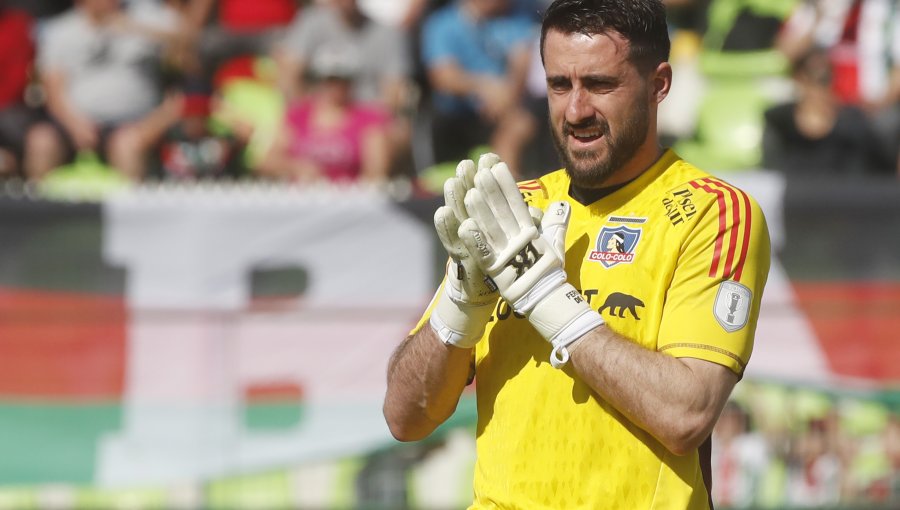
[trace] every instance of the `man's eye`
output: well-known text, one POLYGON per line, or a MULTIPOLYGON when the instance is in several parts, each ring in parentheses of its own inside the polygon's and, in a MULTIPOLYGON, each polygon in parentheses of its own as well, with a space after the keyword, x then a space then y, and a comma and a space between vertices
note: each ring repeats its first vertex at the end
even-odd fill
POLYGON ((591 93, 600 94, 609 92, 615 88, 613 83, 606 82, 599 82, 590 84, 586 87, 591 93))

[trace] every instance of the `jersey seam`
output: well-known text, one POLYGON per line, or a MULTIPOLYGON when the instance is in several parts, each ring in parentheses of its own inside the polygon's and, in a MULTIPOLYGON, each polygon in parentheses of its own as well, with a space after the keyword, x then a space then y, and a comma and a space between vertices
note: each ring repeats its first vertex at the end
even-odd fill
POLYGON ((675 343, 673 344, 669 344, 661 348, 659 352, 677 348, 691 348, 711 351, 720 354, 724 355, 732 359, 738 363, 742 370, 746 367, 746 364, 734 353, 718 347, 695 343, 675 343))

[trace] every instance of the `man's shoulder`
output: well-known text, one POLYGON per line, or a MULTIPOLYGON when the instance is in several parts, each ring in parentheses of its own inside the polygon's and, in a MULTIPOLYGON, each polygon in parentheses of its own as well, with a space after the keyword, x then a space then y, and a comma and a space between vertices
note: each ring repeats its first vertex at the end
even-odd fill
POLYGON ((74 51, 81 51, 83 45, 94 39, 95 32, 91 28, 84 16, 76 7, 50 19, 38 33, 38 45, 41 55, 57 55, 74 51))
POLYGON ((405 37, 404 32, 388 24, 368 16, 362 29, 362 32, 369 43, 374 44, 381 44, 387 41, 393 41, 404 40, 405 37))
POLYGON ((69 10, 54 17, 47 21, 44 27, 41 31, 42 38, 77 35, 89 28, 83 14, 76 8, 69 10))
POLYGON ((688 187, 695 190, 708 191, 712 194, 714 200, 718 194, 718 190, 730 190, 738 191, 737 187, 681 158, 673 153, 674 159, 667 167, 659 180, 659 184, 667 191, 672 189, 688 187))
POLYGON ((315 4, 305 7, 295 19, 298 20, 304 19, 308 21, 319 21, 325 19, 337 18, 338 14, 334 9, 328 6, 315 4))
POLYGON ((759 211, 759 205, 751 195, 739 187, 731 183, 727 179, 711 174, 676 156, 655 184, 655 191, 652 198, 662 206, 675 225, 682 220, 686 221, 695 215, 700 216, 711 214, 718 218, 722 214, 727 215, 729 222, 735 215, 739 217, 759 211))
POLYGON ((526 16, 518 13, 510 13, 489 19, 488 25, 503 27, 507 29, 525 30, 530 31, 536 24, 526 16))
POLYGON ((126 6, 125 10, 130 17, 136 21, 154 28, 162 30, 175 30, 178 26, 179 14, 175 9, 162 3, 152 2, 135 2, 126 6))
POLYGON ((425 23, 425 28, 423 31, 423 36, 427 36, 430 30, 438 28, 448 29, 449 28, 458 28, 463 26, 464 20, 458 6, 454 4, 450 4, 433 11, 426 16, 425 23))
POLYGON ((325 5, 311 5, 304 8, 294 17, 289 28, 295 30, 299 28, 306 30, 329 30, 339 23, 339 15, 332 8, 325 5))
POLYGON ((568 193, 569 179, 564 169, 560 169, 546 174, 540 177, 528 180, 521 181, 517 183, 520 191, 528 202, 535 203, 560 199, 568 193))

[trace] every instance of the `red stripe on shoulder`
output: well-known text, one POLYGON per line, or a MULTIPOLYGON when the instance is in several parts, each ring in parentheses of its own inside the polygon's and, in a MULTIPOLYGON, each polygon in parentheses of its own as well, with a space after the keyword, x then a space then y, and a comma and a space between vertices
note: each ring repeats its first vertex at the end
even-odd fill
MULTIPOLYGON (((752 223, 752 210, 749 196, 743 190, 734 187, 723 182, 719 181, 720 185, 726 186, 740 196, 740 199, 743 204, 743 214, 742 219, 744 224, 743 235, 741 241, 738 261, 731 275, 735 281, 740 281, 742 273, 749 249, 752 223)), ((738 210, 737 200, 735 202, 735 210, 738 210)))
POLYGON ((726 207, 724 193, 720 190, 711 188, 709 185, 698 180, 688 182, 690 185, 696 189, 705 191, 716 195, 719 212, 719 230, 716 237, 713 257, 709 273, 709 277, 715 277, 718 271, 724 239, 727 227, 726 218, 726 207))
POLYGON ((547 198, 547 192, 543 183, 536 179, 534 180, 524 181, 517 184, 518 188, 520 192, 526 200, 526 201, 539 198, 547 198))
MULTIPOLYGON (((740 281, 749 249, 750 237, 750 230, 752 226, 752 211, 749 196, 741 190, 723 181, 713 178, 704 178, 701 185, 695 186, 706 191, 715 193, 720 203, 720 229, 717 239, 717 248, 724 239, 726 229, 723 224, 727 221, 729 209, 731 214, 732 224, 729 241, 729 247, 724 264, 723 278, 740 281), (724 195, 727 192, 731 199, 731 204, 723 209, 724 195), (739 243, 738 236, 743 222, 743 234, 739 243), (741 209, 741 204, 743 204, 743 215, 741 209)), ((718 272, 710 270, 713 276, 718 272)))
POLYGON ((535 191, 540 190, 544 187, 537 179, 533 180, 525 181, 518 183, 518 187, 520 190, 531 191, 535 191))
POLYGON ((710 178, 706 178, 704 181, 728 193, 731 199, 730 209, 732 221, 732 227, 730 232, 729 247, 724 265, 724 272, 723 276, 726 280, 734 274, 734 265, 738 242, 738 231, 741 221, 738 199, 736 191, 730 186, 716 179, 710 178))

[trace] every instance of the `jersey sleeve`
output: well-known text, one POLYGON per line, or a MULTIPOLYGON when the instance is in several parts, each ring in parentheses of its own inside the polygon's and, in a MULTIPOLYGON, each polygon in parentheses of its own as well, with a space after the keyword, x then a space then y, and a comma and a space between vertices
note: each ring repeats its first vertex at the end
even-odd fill
POLYGON ((659 333, 658 349, 675 357, 697 358, 726 366, 738 375, 742 375, 751 355, 762 294, 768 274, 770 259, 770 243, 765 219, 757 203, 744 192, 717 179, 705 178, 688 183, 695 195, 706 196, 705 207, 682 245, 667 296, 659 333))
POLYGON ((429 320, 432 312, 437 302, 438 298, 444 291, 444 286, 446 283, 446 274, 445 276, 431 300, 422 316, 413 329, 409 333, 409 337, 419 332, 429 320))

